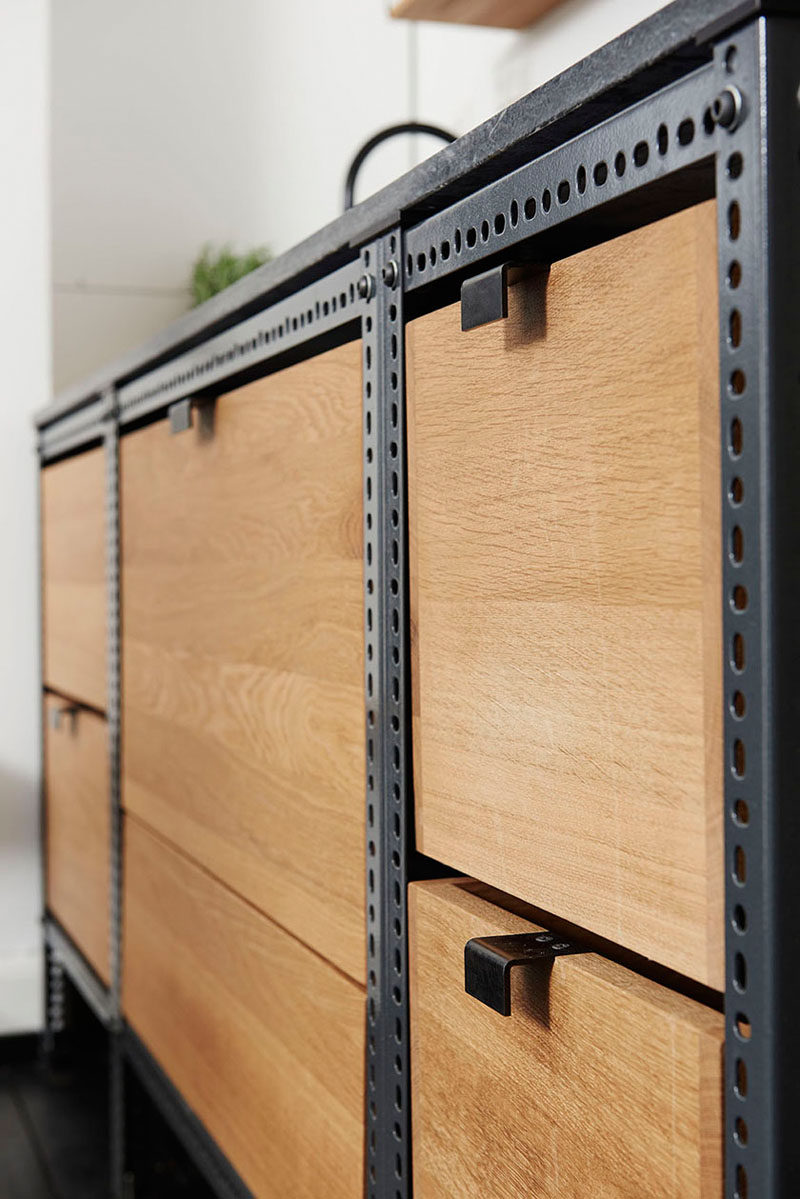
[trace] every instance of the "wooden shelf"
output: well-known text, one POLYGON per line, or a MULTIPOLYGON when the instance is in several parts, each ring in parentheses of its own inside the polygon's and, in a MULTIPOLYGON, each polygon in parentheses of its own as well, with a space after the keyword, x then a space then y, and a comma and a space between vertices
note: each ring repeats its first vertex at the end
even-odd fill
POLYGON ((397 19, 419 20, 513 29, 523 29, 529 26, 563 2, 563 0, 400 0, 391 10, 391 15, 397 19))

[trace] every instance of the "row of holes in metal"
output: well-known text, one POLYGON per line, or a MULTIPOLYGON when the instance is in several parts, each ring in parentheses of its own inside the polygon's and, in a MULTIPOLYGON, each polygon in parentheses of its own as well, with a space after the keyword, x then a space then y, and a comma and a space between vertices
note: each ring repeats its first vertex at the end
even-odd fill
MULTIPOLYGON (((727 400, 738 407, 728 422, 727 451, 731 471, 726 487, 727 502, 734 515, 746 501, 745 484, 739 465, 745 446, 745 422, 738 405, 747 400, 748 379, 740 363, 746 332, 741 310, 736 301, 736 295, 743 281, 743 267, 735 252, 742 233, 742 200, 736 193, 736 182, 741 179, 746 165, 740 151, 734 150, 726 160, 726 175, 733 197, 729 200, 725 215, 727 241, 731 252, 725 279, 729 299, 721 311, 728 357, 725 367, 727 400)), ((735 629, 729 650, 726 677, 731 679, 728 701, 734 721, 743 721, 747 715, 748 700, 743 678, 747 663, 747 644, 743 631, 735 629)), ((743 893, 731 912, 731 923, 737 936, 745 938, 748 925, 748 912, 746 904, 747 858, 745 848, 737 837, 730 866, 734 883, 743 893)), ((746 565, 746 546, 741 524, 733 523, 727 549, 729 563, 737 573, 746 565)), ((734 737, 731 746, 730 772, 737 784, 744 780, 747 772, 747 747, 743 732, 734 737)), ((737 996, 745 997, 748 986, 748 966, 745 952, 742 948, 734 953, 732 987, 737 996)), ((744 1056, 736 1057, 732 1090, 737 1104, 745 1104, 748 1091, 748 1071, 744 1056)), ((745 616, 751 599, 745 583, 733 582, 728 599, 734 619, 745 616)), ((737 831, 747 829, 751 818, 749 805, 742 797, 735 797, 731 806, 730 818, 737 831)), ((734 1199, 748 1199, 749 1182, 746 1164, 737 1162, 732 1180, 734 1199)), ((733 1033, 744 1045, 751 1039, 752 1027, 747 1011, 738 1010, 733 1017, 733 1033)), ((749 1131, 745 1117, 737 1113, 734 1119, 734 1138, 738 1148, 743 1149, 748 1145, 749 1131)), ((735 73, 737 54, 735 44, 726 49, 725 62, 728 74, 735 73)))
POLYGON ((120 651, 119 566, 119 437, 116 426, 107 430, 105 437, 106 493, 106 546, 107 628, 108 744, 111 817, 110 822, 110 893, 108 929, 109 957, 114 1015, 118 1015, 121 984, 121 860, 119 797, 120 741, 119 697, 120 681, 119 663, 120 651))
POLYGON ((318 301, 312 306, 293 316, 288 316, 270 329, 260 330, 256 336, 244 342, 237 343, 223 353, 215 353, 203 362, 198 363, 189 370, 178 373, 125 403, 125 408, 143 403, 175 387, 185 386, 200 376, 237 358, 256 351, 261 346, 266 346, 331 315, 335 314, 355 302, 355 285, 350 283, 348 291, 342 291, 328 300, 318 301))
MULTIPOLYGON (((479 230, 474 226, 468 227, 464 235, 459 227, 454 230, 452 239, 443 239, 438 248, 432 245, 427 252, 420 250, 415 257, 409 253, 406 260, 406 271, 409 278, 416 272, 420 274, 436 267, 437 261, 447 261, 453 253, 460 254, 465 243, 468 249, 474 248, 480 239, 485 245, 493 233, 500 238, 506 231, 507 227, 516 228, 522 215, 523 221, 532 222, 536 216, 539 204, 545 213, 549 213, 554 201, 561 206, 568 204, 572 194, 572 186, 569 180, 563 179, 553 188, 545 186, 539 202, 532 194, 523 201, 511 200, 507 217, 505 212, 496 212, 492 223, 487 219, 483 220, 479 230)), ((688 117, 677 126, 676 141, 679 147, 689 146, 695 138, 695 122, 688 117)), ((631 157, 635 167, 641 170, 650 160, 650 144, 642 139, 634 147, 631 157)), ((592 169, 591 178, 596 188, 602 188, 608 180, 609 168, 606 160, 599 160, 592 169)), ((662 123, 657 129, 655 143, 659 156, 666 156, 670 143, 668 126, 662 123)), ((585 165, 580 163, 575 172, 575 188, 582 196, 588 188, 589 172, 585 165)), ((613 166, 614 172, 619 179, 625 175, 628 165, 626 154, 621 149, 615 156, 613 166)), ((713 133, 714 125, 708 110, 702 120, 706 134, 713 133)))

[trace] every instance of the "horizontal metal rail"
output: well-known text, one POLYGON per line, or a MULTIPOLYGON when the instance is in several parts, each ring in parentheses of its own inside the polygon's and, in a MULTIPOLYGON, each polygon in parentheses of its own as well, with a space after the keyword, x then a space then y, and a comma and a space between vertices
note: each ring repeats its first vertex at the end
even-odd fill
POLYGON ((358 321, 362 313, 365 283, 359 259, 321 279, 120 388, 118 394, 121 424, 128 424, 152 413, 181 398, 213 388, 235 376, 299 348, 306 342, 325 338, 349 323, 358 321))
POLYGON ((106 397, 99 398, 39 429, 38 446, 40 457, 43 463, 96 441, 100 441, 104 435, 106 418, 109 414, 108 401, 106 397))
POLYGON ((716 153, 721 130, 711 112, 719 85, 713 64, 706 65, 633 106, 407 230, 404 235, 403 271, 405 291, 413 292, 494 255, 513 248, 554 227, 710 158, 716 153))

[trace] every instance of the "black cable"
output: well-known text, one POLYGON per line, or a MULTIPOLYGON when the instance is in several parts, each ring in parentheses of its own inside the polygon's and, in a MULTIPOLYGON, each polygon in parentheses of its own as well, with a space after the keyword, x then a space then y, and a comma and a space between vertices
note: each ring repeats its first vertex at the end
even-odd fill
POLYGON ((438 126, 414 121, 410 121, 389 126, 381 130, 368 139, 357 152, 349 166, 344 185, 344 211, 353 206, 355 186, 358 173, 365 159, 379 144, 395 136, 408 133, 426 134, 440 138, 449 144, 456 140, 455 135, 438 126))

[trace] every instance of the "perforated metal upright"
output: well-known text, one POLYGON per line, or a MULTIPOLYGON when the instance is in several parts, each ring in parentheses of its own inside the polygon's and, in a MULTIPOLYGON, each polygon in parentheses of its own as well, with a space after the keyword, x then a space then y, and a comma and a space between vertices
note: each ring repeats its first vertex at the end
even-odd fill
POLYGON ((121 698, 120 589, 119 422, 119 414, 115 388, 108 388, 104 394, 105 414, 104 445, 106 464, 105 503, 106 535, 106 596, 107 728, 109 763, 110 844, 109 947, 110 986, 109 993, 109 1163, 112 1199, 124 1199, 126 1187, 125 1156, 124 1070, 121 1038, 122 1026, 121 992, 122 974, 122 817, 120 787, 121 698))
POLYGON ((742 118, 716 157, 718 209, 723 540, 726 884, 726 1195, 740 1199, 789 1197, 800 1193, 800 1143, 795 1131, 800 1111, 800 1030, 797 1019, 800 967, 792 946, 800 910, 797 863, 800 852, 800 698, 800 629, 796 615, 800 582, 800 528, 796 484, 800 447, 800 329, 795 300, 800 279, 800 91, 800 22, 790 19, 763 17, 719 42, 714 52, 717 69, 742 95, 742 118))
POLYGON ((407 886, 413 827, 410 780, 410 715, 404 353, 405 349, 400 262, 401 234, 396 228, 362 251, 362 287, 368 299, 362 321, 363 338, 365 669, 367 768, 367 1000, 366 1193, 369 1199, 399 1199, 411 1193, 411 1102, 407 949, 407 886))

